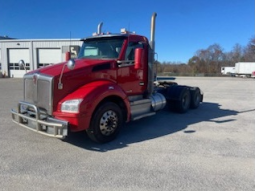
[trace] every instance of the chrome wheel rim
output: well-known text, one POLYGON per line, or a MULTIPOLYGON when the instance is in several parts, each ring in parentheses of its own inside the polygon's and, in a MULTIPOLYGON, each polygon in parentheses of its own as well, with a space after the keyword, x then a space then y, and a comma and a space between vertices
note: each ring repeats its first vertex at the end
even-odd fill
POLYGON ((112 134, 113 134, 117 127, 118 123, 118 118, 116 112, 115 112, 111 110, 107 111, 102 115, 102 116, 100 120, 100 130, 103 135, 108 136, 112 134))

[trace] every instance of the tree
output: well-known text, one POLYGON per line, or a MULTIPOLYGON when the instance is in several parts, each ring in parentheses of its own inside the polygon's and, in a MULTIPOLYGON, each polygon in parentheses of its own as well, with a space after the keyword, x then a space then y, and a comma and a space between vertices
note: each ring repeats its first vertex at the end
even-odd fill
POLYGON ((214 75, 220 74, 221 67, 226 66, 234 66, 238 62, 255 62, 255 38, 254 36, 244 48, 239 43, 235 44, 230 52, 224 52, 223 48, 218 44, 214 44, 209 46, 205 49, 201 49, 196 52, 192 58, 190 58, 187 64, 172 62, 164 62, 158 64, 158 72, 163 74, 170 75, 186 75, 188 74, 195 75, 199 73, 203 73, 206 75, 214 75))
POLYGON ((235 44, 232 51, 231 52, 231 58, 230 58, 233 63, 237 63, 238 62, 243 61, 244 58, 243 57, 244 52, 243 47, 239 44, 235 44))
POLYGON ((189 58, 188 65, 189 65, 191 69, 191 72, 194 76, 194 74, 199 73, 199 66, 201 62, 201 59, 197 56, 193 56, 190 60, 189 58))
POLYGON ((214 45, 210 45, 207 49, 202 49, 197 51, 195 55, 189 61, 189 63, 192 67, 194 72, 197 73, 205 73, 210 74, 215 73, 219 73, 222 62, 224 61, 226 57, 223 51, 223 48, 218 44, 212 44, 214 45))

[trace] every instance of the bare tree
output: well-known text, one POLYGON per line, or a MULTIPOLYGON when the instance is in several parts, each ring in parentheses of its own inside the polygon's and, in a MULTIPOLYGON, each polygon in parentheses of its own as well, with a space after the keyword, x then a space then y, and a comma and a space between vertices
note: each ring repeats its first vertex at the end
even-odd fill
POLYGON ((249 42, 244 51, 244 57, 245 61, 250 62, 255 62, 255 37, 253 37, 249 42))
POLYGON ((216 75, 220 74, 220 68, 223 66, 234 66, 238 62, 242 61, 251 62, 255 62, 255 38, 254 36, 244 48, 239 43, 235 44, 230 52, 224 52, 223 48, 218 44, 214 44, 207 47, 209 48, 198 50, 192 58, 190 58, 187 64, 181 63, 172 62, 168 62, 158 63, 158 72, 163 74, 170 75, 174 75, 178 74, 181 75, 185 75, 189 74, 191 75, 195 75, 199 73, 203 73, 206 75, 216 75))
POLYGON ((238 62, 243 61, 244 57, 243 59, 244 51, 243 47, 239 44, 235 44, 232 51, 231 52, 231 60, 233 63, 237 63, 238 62))

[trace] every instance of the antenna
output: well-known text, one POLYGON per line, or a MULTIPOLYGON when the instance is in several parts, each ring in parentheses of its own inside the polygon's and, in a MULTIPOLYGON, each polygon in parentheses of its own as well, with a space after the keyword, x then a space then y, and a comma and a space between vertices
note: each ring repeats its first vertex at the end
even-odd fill
POLYGON ((71 56, 71 49, 72 39, 72 35, 70 30, 70 41, 69 50, 71 56))

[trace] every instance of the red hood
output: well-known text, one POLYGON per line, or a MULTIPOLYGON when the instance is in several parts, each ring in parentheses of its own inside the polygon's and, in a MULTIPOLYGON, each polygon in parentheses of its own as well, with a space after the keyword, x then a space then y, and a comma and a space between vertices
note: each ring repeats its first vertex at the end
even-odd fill
MULTIPOLYGON (((89 67, 93 67, 93 66, 102 64, 107 63, 111 63, 115 60, 103 60, 85 59, 76 59, 75 62, 75 68, 72 70, 71 70, 67 68, 69 67, 65 66, 63 74, 69 73, 70 74, 74 74, 79 73, 85 70, 89 67)), ((63 62, 61 63, 48 66, 32 71, 26 74, 40 73, 55 77, 60 75, 63 68, 63 66, 68 62, 63 62)))
POLYGON ((53 104, 54 112, 57 108, 57 103, 61 100, 67 95, 74 91, 80 87, 86 84, 99 79, 108 80, 114 82, 116 81, 116 70, 108 69, 97 70, 99 65, 106 65, 113 66, 116 60, 101 60, 81 59, 75 59, 75 66, 73 70, 70 70, 66 65, 60 82, 59 78, 64 66, 68 62, 65 62, 46 67, 27 73, 27 75, 32 75, 30 74, 37 73, 54 77, 53 83, 54 95, 54 100, 53 104), (63 86, 60 90, 58 86, 61 81, 63 86))

